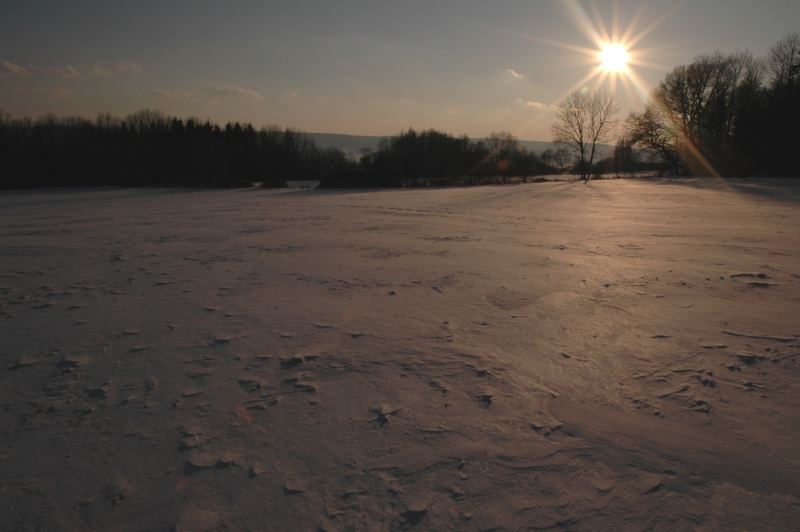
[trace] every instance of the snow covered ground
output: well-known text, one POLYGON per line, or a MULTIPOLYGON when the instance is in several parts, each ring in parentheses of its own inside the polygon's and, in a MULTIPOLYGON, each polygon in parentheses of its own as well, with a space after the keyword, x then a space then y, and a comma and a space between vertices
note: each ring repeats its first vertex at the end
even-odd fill
POLYGON ((424 530, 611 529, 793 529, 800 518, 800 186, 791 182, 712 180, 654 181, 620 180, 584 184, 562 182, 496 187, 356 191, 180 190, 89 190, 16 192, 0 194, 0 498, 2 530, 372 530, 416 528, 424 530))

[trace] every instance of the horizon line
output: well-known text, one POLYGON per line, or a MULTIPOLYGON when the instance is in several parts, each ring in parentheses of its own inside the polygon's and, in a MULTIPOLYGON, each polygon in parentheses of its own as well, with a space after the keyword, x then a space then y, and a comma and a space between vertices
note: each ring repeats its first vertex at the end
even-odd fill
MULTIPOLYGON (((108 111, 99 111, 90 116, 79 113, 68 113, 48 111, 35 115, 15 115, 5 110, 12 119, 29 119, 36 120, 50 115, 60 118, 82 118, 88 120, 96 120, 99 115, 107 114, 121 119, 141 111, 149 110, 159 112, 170 118, 177 118, 184 121, 192 119, 217 125, 234 124, 249 124, 255 128, 276 127, 294 129, 304 134, 311 135, 337 135, 355 137, 368 137, 387 138, 396 137, 410 129, 417 131, 425 131, 432 130, 458 137, 465 136, 471 139, 486 139, 491 133, 475 136, 464 133, 455 133, 451 131, 434 127, 418 128, 411 126, 407 126, 392 134, 352 133, 307 130, 291 125, 282 125, 274 123, 266 123, 258 125, 252 121, 231 120, 221 121, 214 120, 209 117, 202 118, 197 116, 180 116, 156 108, 144 107, 140 109, 122 114, 118 114, 108 111)), ((555 143, 551 140, 529 139, 520 137, 510 132, 519 141, 528 142, 555 143)), ((0 113, 4 110, 0 106, 0 113)))

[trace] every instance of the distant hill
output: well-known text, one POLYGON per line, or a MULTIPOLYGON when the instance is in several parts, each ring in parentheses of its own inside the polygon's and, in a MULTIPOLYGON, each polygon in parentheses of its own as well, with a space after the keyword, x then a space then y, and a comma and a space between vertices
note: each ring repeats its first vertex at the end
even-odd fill
MULTIPOLYGON (((331 133, 307 133, 315 142, 320 148, 336 148, 342 150, 350 158, 356 160, 366 151, 375 149, 382 137, 378 136, 355 135, 331 133)), ((543 141, 521 140, 518 142, 528 150, 536 152, 537 154, 548 149, 554 149, 557 147, 551 142, 543 141)), ((598 160, 611 155, 613 152, 613 146, 609 145, 599 145, 596 157, 598 160)))

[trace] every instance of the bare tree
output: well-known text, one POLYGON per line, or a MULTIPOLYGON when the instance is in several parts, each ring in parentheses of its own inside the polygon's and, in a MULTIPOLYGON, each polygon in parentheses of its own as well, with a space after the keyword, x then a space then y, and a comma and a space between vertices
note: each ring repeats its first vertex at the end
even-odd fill
POLYGON ((742 152, 742 145, 753 144, 753 139, 749 137, 754 118, 760 114, 759 101, 762 92, 763 64, 748 53, 725 54, 717 53, 698 57, 690 64, 676 67, 666 75, 654 91, 643 113, 632 113, 627 122, 627 134, 636 145, 656 154, 677 173, 681 162, 688 171, 696 175, 719 175, 721 171, 736 171, 740 164, 737 151, 742 152))
POLYGON ((556 165, 559 170, 559 172, 563 174, 565 172, 570 161, 570 151, 562 146, 556 149, 553 154, 553 158, 556 165))
POLYGON ((519 144, 517 138, 509 132, 500 131, 490 133, 486 139, 486 143, 491 155, 495 161, 510 159, 515 152, 519 150, 519 144))
POLYGON ((485 141, 488 152, 486 160, 486 164, 490 166, 494 172, 500 175, 508 175, 512 170, 512 162, 519 149, 519 144, 517 139, 511 133, 503 131, 495 131, 488 135, 485 141))
POLYGON ((640 161, 638 152, 634 149, 632 139, 624 134, 617 140, 611 160, 614 171, 618 177, 624 172, 629 172, 637 169, 640 161))
POLYGON ((578 161, 578 169, 582 180, 586 181, 590 178, 597 145, 611 140, 613 131, 616 126, 614 116, 617 111, 617 106, 612 96, 603 90, 589 91, 584 89, 574 91, 561 102, 556 111, 556 121, 552 126, 552 132, 555 143, 565 146, 572 150, 578 161))
POLYGON ((793 33, 788 35, 779 41, 771 48, 767 59, 767 63, 772 82, 777 86, 790 86, 800 84, 800 33, 793 33))
POLYGON ((718 53, 698 57, 689 65, 677 67, 667 74, 655 93, 656 99, 680 134, 688 142, 700 148, 703 142, 730 149, 730 142, 735 132, 740 100, 758 90, 761 84, 762 69, 760 63, 747 53, 725 55, 718 53))
POLYGON ((677 137, 677 131, 658 102, 658 92, 654 99, 648 102, 643 113, 632 112, 626 121, 625 134, 631 141, 633 145, 644 149, 669 165, 671 173, 676 176, 679 172, 680 159, 678 154, 677 137))
POLYGON ((546 149, 540 153, 539 157, 541 161, 546 167, 553 168, 554 166, 554 154, 552 149, 546 149))

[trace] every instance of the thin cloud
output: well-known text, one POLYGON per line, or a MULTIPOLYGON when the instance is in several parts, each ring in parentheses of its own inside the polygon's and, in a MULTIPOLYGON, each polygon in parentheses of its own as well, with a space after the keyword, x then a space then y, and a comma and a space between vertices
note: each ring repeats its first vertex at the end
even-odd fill
POLYGON ((183 98, 192 96, 197 92, 193 91, 184 89, 155 89, 150 92, 156 96, 170 98, 183 98))
POLYGON ((256 99, 261 99, 261 95, 257 91, 233 85, 225 84, 207 84, 200 89, 201 92, 207 95, 218 97, 235 96, 241 96, 256 99))
POLYGON ((37 66, 28 66, 29 71, 40 74, 51 75, 67 78, 77 78, 82 77, 81 73, 77 69, 70 65, 63 66, 58 66, 54 67, 50 66, 41 67, 37 66))
POLYGON ((62 67, 53 67, 50 71, 60 76, 67 78, 76 78, 81 76, 80 72, 75 68, 70 65, 66 65, 62 67))
POLYGON ((41 95, 49 97, 57 98, 61 98, 70 96, 73 93, 69 90, 64 88, 54 87, 35 87, 33 88, 19 88, 18 91, 25 93, 41 95))
POLYGON ((119 74, 138 74, 144 71, 144 68, 139 62, 117 61, 115 62, 102 62, 89 65, 81 69, 82 74, 86 76, 111 76, 119 74))
POLYGON ((5 77, 17 76, 24 75, 29 73, 28 69, 11 61, 1 60, 0 63, 0 76, 5 77))
POLYGON ((0 61, 0 76, 4 77, 24 75, 32 73, 46 75, 50 75, 67 78, 108 77, 123 74, 138 74, 144 71, 144 67, 140 63, 127 61, 103 62, 79 66, 66 65, 52 66, 24 66, 8 61, 0 61))
POLYGON ((523 99, 524 98, 518 98, 515 100, 515 104, 523 106, 528 109, 537 110, 543 110, 552 108, 552 106, 548 104, 539 101, 523 99))
POLYGON ((518 71, 512 68, 508 68, 503 71, 503 75, 505 79, 512 81, 525 79, 525 75, 518 71))
POLYGON ((262 97, 257 91, 229 84, 207 84, 199 88, 181 89, 182 88, 160 89, 152 89, 151 94, 159 97, 183 99, 184 98, 215 98, 236 96, 254 99, 261 99, 262 97))

